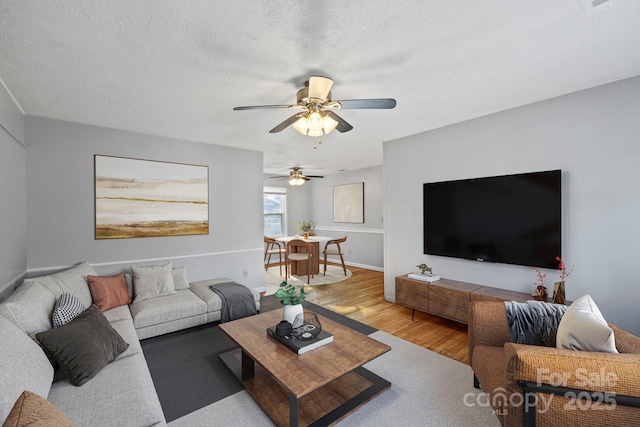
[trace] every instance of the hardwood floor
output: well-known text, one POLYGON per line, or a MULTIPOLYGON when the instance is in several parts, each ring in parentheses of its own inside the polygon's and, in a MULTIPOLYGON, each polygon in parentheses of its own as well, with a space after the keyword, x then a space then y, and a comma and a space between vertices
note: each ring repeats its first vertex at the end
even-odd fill
POLYGON ((411 309, 384 300, 383 273, 375 271, 348 266, 352 273, 352 277, 344 281, 333 284, 311 287, 307 300, 410 342, 464 363, 468 363, 467 325, 417 311, 415 313, 415 320, 411 320, 411 309))

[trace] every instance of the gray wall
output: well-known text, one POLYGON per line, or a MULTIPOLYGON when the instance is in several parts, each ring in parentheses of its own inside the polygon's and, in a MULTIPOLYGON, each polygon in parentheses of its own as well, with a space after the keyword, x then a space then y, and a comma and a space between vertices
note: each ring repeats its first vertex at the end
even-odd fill
POLYGON ((35 117, 26 117, 28 222, 27 245, 29 275, 39 275, 86 260, 92 264, 100 274, 111 274, 128 269, 132 265, 148 265, 173 261, 175 266, 186 265, 190 281, 226 276, 252 287, 260 289, 264 287, 262 263, 262 153, 258 152, 159 137, 118 130, 35 117), (103 240, 94 240, 94 154, 204 165, 209 167, 209 201, 210 235, 103 240), (245 269, 248 276, 242 277, 245 269))
MULTIPOLYGON (((526 292, 533 291, 534 274, 531 268, 499 264, 487 264, 444 257, 428 256, 422 254, 422 184, 428 182, 557 169, 563 170, 563 258, 568 265, 575 265, 575 269, 567 281, 567 299, 574 300, 585 293, 592 296, 607 320, 635 334, 640 334, 640 322, 637 250, 640 239, 640 194, 637 187, 640 182, 640 76, 389 142, 384 143, 385 229, 385 297, 393 302, 395 295, 394 277, 416 270, 415 264, 425 262, 443 277, 526 292)), ((544 270, 548 275, 547 287, 551 290, 558 276, 557 270, 544 270)))
POLYGON ((317 179, 310 182, 312 191, 313 221, 316 225, 316 231, 318 235, 333 237, 339 237, 347 235, 347 241, 341 246, 345 254, 345 263, 352 265, 382 271, 384 266, 383 255, 383 181, 382 166, 356 170, 326 176, 322 179, 317 179), (334 185, 350 184, 364 181, 364 223, 333 223, 333 189, 334 185))
POLYGON ((26 247, 27 225, 26 174, 26 149, 24 145, 24 117, 20 109, 13 101, 9 93, 0 84, 0 197, 1 201, 0 206, 0 300, 8 294, 19 284, 26 274, 27 262, 27 251, 26 247))

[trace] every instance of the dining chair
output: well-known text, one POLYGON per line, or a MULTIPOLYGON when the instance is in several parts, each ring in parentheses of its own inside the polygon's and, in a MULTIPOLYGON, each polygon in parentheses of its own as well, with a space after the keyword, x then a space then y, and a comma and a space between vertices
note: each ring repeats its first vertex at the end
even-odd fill
POLYGON ((311 261, 313 255, 312 252, 313 245, 310 243, 300 239, 295 239, 288 242, 285 260, 285 271, 286 277, 291 277, 291 262, 297 262, 306 261, 308 279, 306 283, 310 283, 310 278, 313 277, 311 261))
POLYGON ((265 250, 264 258, 265 268, 266 272, 271 264, 270 261, 272 256, 277 254, 279 258, 280 276, 282 276, 282 264, 283 266, 282 257, 284 254, 285 258, 285 265, 286 263, 286 249, 283 242, 280 242, 268 236, 264 236, 265 250))
POLYGON ((344 262, 343 253, 341 249, 340 244, 345 242, 347 240, 347 236, 343 236, 343 237, 336 239, 329 240, 325 245, 323 252, 324 258, 324 271, 323 275, 326 275, 327 265, 327 255, 339 255, 341 260, 342 266, 345 276, 347 276, 347 272, 346 267, 344 262), (335 248, 329 248, 329 245, 335 245, 335 248))

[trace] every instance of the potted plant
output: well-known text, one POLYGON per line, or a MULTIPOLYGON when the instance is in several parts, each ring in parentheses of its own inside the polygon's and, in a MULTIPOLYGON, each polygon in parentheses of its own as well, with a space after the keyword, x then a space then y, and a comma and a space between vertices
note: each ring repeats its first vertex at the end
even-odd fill
POLYGON ((315 229, 315 224, 311 222, 304 221, 300 221, 298 224, 298 232, 302 232, 304 236, 305 240, 311 234, 313 234, 313 230, 315 229))
POLYGON ((275 296, 281 299, 281 303, 284 305, 283 314, 284 312, 283 319, 287 321, 293 326, 297 315, 303 313, 302 303, 305 299, 307 295, 303 287, 296 289, 293 285, 289 284, 284 280, 279 286, 279 289, 276 291, 275 296))

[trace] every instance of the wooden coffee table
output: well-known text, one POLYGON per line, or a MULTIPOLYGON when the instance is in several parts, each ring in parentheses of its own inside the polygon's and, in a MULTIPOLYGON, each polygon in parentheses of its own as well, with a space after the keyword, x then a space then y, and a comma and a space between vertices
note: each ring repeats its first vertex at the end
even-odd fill
POLYGON ((389 346, 318 314, 323 329, 334 335, 334 341, 301 355, 297 354, 267 335, 266 328, 276 325, 282 318, 282 310, 277 310, 222 324, 220 328, 241 348, 219 356, 234 374, 252 397, 277 426, 297 425, 321 426, 332 425, 389 387, 391 383, 365 369, 362 365, 390 350, 389 346))

